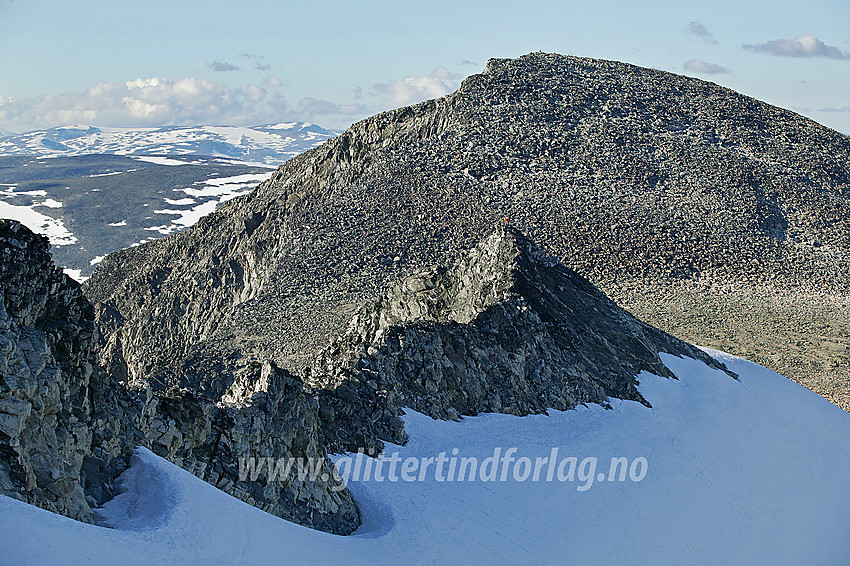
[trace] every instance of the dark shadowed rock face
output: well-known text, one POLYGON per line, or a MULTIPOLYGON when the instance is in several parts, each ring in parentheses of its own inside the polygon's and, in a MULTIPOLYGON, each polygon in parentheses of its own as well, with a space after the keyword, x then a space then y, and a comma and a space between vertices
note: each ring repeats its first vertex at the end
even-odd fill
POLYGON ((409 407, 436 418, 452 419, 481 412, 501 412, 520 415, 545 412, 549 408, 566 410, 582 403, 606 404, 609 397, 634 400, 647 404, 636 388, 641 371, 674 378, 660 360, 659 351, 699 359, 714 367, 724 367, 698 349, 641 322, 617 306, 581 276, 546 254, 512 228, 500 226, 450 269, 425 268, 401 280, 375 302, 363 307, 351 320, 347 332, 325 349, 312 366, 310 385, 320 389, 320 411, 329 443, 350 449, 361 446, 370 433, 394 442, 404 441, 395 407, 409 407))
MULTIPOLYGON (((231 201, 181 234, 112 255, 99 264, 85 289, 97 306, 108 342, 101 355, 107 365, 130 382, 197 387, 200 377, 186 373, 198 351, 267 352, 278 365, 300 375, 317 351, 342 332, 358 307, 380 294, 396 277, 427 264, 452 265, 502 218, 617 300, 638 296, 631 302, 652 305, 657 292, 691 284, 716 295, 731 286, 847 295, 850 274, 850 233, 846 211, 850 205, 850 139, 804 118, 705 81, 615 62, 537 53, 515 59, 490 61, 483 73, 467 78, 457 92, 444 98, 381 114, 358 123, 336 139, 287 162, 252 194, 231 201)), ((701 315, 714 316, 708 299, 701 315)))
POLYGON ((187 390, 130 391, 97 366, 95 344, 98 338, 93 309, 76 282, 66 277, 51 261, 47 241, 16 222, 0 219, 0 474, 0 492, 81 521, 92 521, 92 509, 115 495, 113 480, 125 469, 135 446, 146 446, 225 491, 271 513, 310 527, 346 535, 360 524, 355 503, 326 458, 315 404, 304 392, 301 380, 267 362, 245 360, 232 363, 225 402, 215 404, 187 390), (268 466, 250 478, 240 474, 239 458, 301 458, 322 461, 317 478, 298 478, 295 474, 270 481, 268 466))

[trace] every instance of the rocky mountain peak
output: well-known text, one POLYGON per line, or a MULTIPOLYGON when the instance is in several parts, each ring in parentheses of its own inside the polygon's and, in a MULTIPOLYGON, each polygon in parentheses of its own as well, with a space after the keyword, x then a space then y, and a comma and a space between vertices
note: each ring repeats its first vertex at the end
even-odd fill
POLYGON ((738 287, 846 293, 849 262, 845 208, 849 184, 850 139, 799 116, 704 81, 622 63, 534 52, 518 59, 491 60, 484 73, 468 77, 456 92, 444 98, 380 114, 357 123, 336 138, 285 163, 253 193, 230 201, 181 234, 112 255, 99 264, 85 289, 103 315, 107 346, 100 353, 105 364, 134 383, 192 386, 196 378, 180 372, 202 351, 268 353, 280 367, 298 374, 330 339, 345 331, 352 314, 403 275, 431 264, 451 266, 502 218, 622 304, 643 305, 642 317, 661 303, 653 298, 661 291, 675 293, 674 301, 687 302, 700 293, 693 319, 712 317, 723 299, 715 289, 738 287))

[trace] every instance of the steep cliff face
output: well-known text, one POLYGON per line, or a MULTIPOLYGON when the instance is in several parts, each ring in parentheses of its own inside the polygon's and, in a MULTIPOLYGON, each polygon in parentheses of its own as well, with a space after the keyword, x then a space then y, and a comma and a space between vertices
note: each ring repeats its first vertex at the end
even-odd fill
MULTIPOLYGON (((659 309, 669 307, 672 316, 657 319, 701 343, 718 344, 704 319, 722 318, 740 326, 752 317, 752 309, 722 308, 730 289, 755 295, 754 303, 768 305, 772 295, 795 293, 801 309, 823 300, 847 297, 850 269, 850 229, 845 211, 850 204, 850 139, 799 116, 704 81, 614 62, 537 53, 516 59, 490 61, 482 74, 470 76, 452 96, 366 119, 320 147, 287 162, 251 195, 234 199, 184 233, 108 257, 85 286, 97 309, 108 342, 101 359, 130 382, 198 387, 186 361, 205 351, 268 352, 279 366, 300 375, 317 351, 342 331, 358 307, 381 293, 395 278, 424 264, 452 265, 502 217, 610 295, 653 321, 659 309)), ((759 337, 777 360, 787 351, 787 341, 759 337)), ((765 329, 782 328, 784 319, 768 309, 765 329)), ((831 337, 843 344, 839 328, 831 337)))
POLYGON ((82 521, 93 521, 93 509, 115 495, 113 481, 126 466, 135 446, 146 446, 227 492, 273 514, 315 528, 348 535, 360 524, 355 502, 333 470, 322 443, 316 404, 305 394, 300 380, 267 362, 235 359, 229 367, 229 386, 223 403, 215 404, 191 391, 172 389, 167 391, 129 390, 97 365, 94 311, 77 284, 52 264, 47 239, 12 221, 0 220, 0 454, 0 492, 82 521), (297 471, 270 478, 269 457, 274 463, 297 457, 317 467, 315 475, 299 477, 297 471), (245 476, 239 464, 254 458, 259 471, 245 476))
POLYGON ((538 248, 513 228, 500 226, 449 269, 435 267, 417 271, 398 282, 378 300, 363 307, 351 320, 347 331, 322 352, 312 366, 308 383, 322 390, 320 416, 327 415, 324 428, 331 443, 353 450, 369 432, 393 443, 403 439, 393 407, 409 407, 439 419, 451 419, 486 411, 522 415, 545 412, 548 407, 564 411, 582 403, 606 404, 609 397, 646 402, 636 388, 640 371, 673 377, 660 360, 659 351, 698 359, 713 367, 724 367, 700 350, 643 323, 621 309, 585 279, 538 248), (360 402, 367 419, 351 410, 352 398, 360 402))
POLYGON ((83 295, 80 286, 53 265, 48 250, 47 239, 12 221, 0 220, 0 277, 2 293, 0 304, 0 492, 80 520, 91 520, 91 510, 82 488, 83 460, 90 452, 93 432, 91 388, 101 377, 95 369, 94 343, 96 334, 92 307, 83 295))

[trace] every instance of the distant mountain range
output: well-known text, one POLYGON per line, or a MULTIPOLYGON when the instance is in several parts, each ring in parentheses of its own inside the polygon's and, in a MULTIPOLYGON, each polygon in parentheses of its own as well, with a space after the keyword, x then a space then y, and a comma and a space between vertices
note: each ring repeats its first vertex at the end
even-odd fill
POLYGON ((72 156, 94 154, 134 155, 207 156, 237 159, 255 164, 277 165, 337 135, 335 131, 325 129, 313 124, 296 121, 250 127, 228 126, 168 126, 156 128, 100 128, 89 126, 65 126, 19 134, 3 135, 0 131, 0 156, 72 156))

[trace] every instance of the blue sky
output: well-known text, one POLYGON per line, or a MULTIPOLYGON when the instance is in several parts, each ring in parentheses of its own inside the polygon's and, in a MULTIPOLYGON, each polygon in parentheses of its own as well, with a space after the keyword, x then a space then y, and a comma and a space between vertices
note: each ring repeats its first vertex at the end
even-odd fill
POLYGON ((168 124, 254 124, 292 120, 310 121, 337 129, 378 111, 449 93, 469 74, 480 72, 489 57, 514 57, 537 50, 618 60, 703 78, 803 114, 840 131, 850 134, 850 4, 845 0, 780 1, 756 4, 737 1, 554 2, 550 1, 432 2, 347 1, 287 2, 244 0, 240 3, 209 1, 113 1, 0 0, 0 130, 17 131, 67 124, 92 124, 102 126, 154 126, 168 124))

